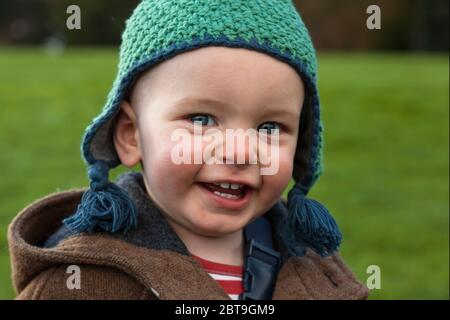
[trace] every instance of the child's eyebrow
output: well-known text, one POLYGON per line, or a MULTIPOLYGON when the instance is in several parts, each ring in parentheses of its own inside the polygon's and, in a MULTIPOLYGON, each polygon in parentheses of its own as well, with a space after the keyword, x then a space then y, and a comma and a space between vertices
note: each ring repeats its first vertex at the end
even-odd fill
MULTIPOLYGON (((198 105, 223 108, 228 108, 231 106, 223 101, 212 98, 198 97, 189 96, 181 99, 175 102, 175 105, 179 106, 186 105, 198 105)), ((271 108, 266 105, 259 108, 260 114, 264 116, 276 116, 282 118, 290 119, 298 122, 300 116, 300 112, 294 112, 290 110, 281 109, 276 107, 271 108)))
POLYGON ((175 105, 193 105, 197 104, 209 106, 215 106, 225 108, 230 106, 225 102, 211 98, 197 97, 188 96, 181 99, 175 102, 175 105))

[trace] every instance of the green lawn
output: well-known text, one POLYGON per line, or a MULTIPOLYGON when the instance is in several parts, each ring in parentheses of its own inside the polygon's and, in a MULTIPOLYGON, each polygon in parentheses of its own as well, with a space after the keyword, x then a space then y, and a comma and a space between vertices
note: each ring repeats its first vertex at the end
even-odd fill
MULTIPOLYGON (((344 240, 341 253, 361 281, 365 282, 367 265, 378 265, 381 269, 381 290, 373 290, 373 299, 400 298, 449 298, 449 68, 447 55, 359 54, 336 54, 328 53, 319 55, 321 100, 325 131, 324 174, 310 193, 311 197, 321 201, 333 212, 343 230, 344 240)), ((14 297, 10 277, 10 267, 6 239, 7 226, 16 213, 28 203, 49 193, 87 184, 85 168, 79 152, 80 139, 86 125, 98 112, 103 104, 115 74, 118 53, 112 49, 72 49, 62 55, 52 56, 36 49, 18 49, 0 48, 0 165, 3 169, 0 181, 0 298, 6 299, 14 297)), ((113 172, 113 178, 123 170, 118 169, 113 172)))

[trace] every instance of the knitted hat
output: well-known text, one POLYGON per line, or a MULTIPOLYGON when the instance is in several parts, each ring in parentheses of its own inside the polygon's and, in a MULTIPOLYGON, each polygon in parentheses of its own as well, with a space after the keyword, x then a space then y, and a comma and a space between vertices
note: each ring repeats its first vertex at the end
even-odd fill
POLYGON ((315 52, 308 32, 291 0, 143 0, 136 8, 127 22, 122 38, 118 73, 101 114, 96 117, 87 128, 81 146, 83 156, 87 164, 90 187, 84 194, 75 214, 64 221, 70 229, 80 232, 100 229, 110 232, 126 231, 135 226, 137 222, 135 207, 126 192, 108 180, 108 171, 119 165, 120 161, 114 146, 112 128, 113 120, 120 108, 120 104, 139 74, 157 64, 184 52, 207 46, 220 46, 253 50, 266 54, 288 64, 298 72, 305 84, 305 98, 300 121, 299 135, 293 173, 295 184, 288 194, 288 214, 284 225, 278 230, 293 254, 302 255, 306 246, 325 256, 337 250, 341 240, 341 234, 334 220, 325 207, 316 201, 305 197, 322 172, 322 128, 317 87, 317 64, 315 52))

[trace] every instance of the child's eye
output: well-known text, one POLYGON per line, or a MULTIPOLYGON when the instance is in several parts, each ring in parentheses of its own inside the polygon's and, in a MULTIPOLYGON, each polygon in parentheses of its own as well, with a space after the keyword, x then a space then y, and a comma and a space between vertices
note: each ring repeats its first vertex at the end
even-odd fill
POLYGON ((273 131, 277 129, 280 131, 281 129, 280 125, 278 123, 274 122, 268 122, 264 123, 258 127, 258 131, 263 130, 265 130, 265 132, 263 133, 270 134, 276 133, 273 131))
POLYGON ((193 122, 195 125, 195 123, 199 124, 203 126, 208 126, 216 124, 215 120, 209 115, 203 114, 197 114, 189 117, 189 120, 193 122))

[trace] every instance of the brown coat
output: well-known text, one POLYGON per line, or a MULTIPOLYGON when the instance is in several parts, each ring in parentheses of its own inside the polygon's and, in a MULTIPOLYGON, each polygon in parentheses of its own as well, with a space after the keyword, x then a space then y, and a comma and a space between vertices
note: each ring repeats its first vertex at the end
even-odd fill
MULTIPOLYGON (((8 231, 9 248, 11 258, 13 283, 17 294, 17 299, 230 299, 223 289, 205 272, 197 261, 188 255, 182 254, 175 249, 154 247, 105 234, 88 234, 74 235, 61 240, 57 245, 51 248, 42 248, 41 243, 61 225, 61 220, 74 212, 84 190, 76 189, 50 195, 33 203, 21 211, 11 224, 8 231), (68 278, 67 267, 74 264, 79 265, 81 272, 81 289, 68 289, 66 283, 68 278)), ((277 278, 273 299, 365 299, 368 295, 368 289, 358 282, 338 254, 325 258, 321 258, 311 251, 302 257, 291 257, 284 262, 277 278)))

